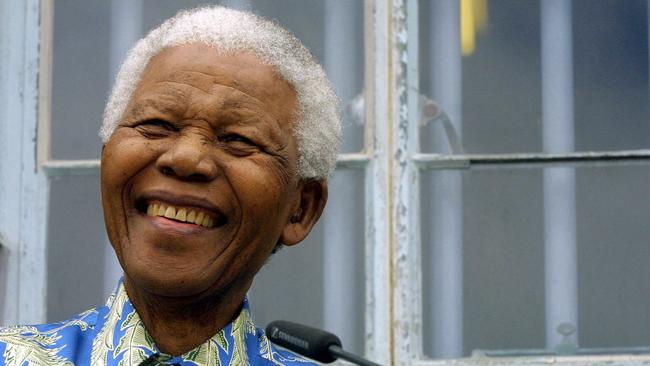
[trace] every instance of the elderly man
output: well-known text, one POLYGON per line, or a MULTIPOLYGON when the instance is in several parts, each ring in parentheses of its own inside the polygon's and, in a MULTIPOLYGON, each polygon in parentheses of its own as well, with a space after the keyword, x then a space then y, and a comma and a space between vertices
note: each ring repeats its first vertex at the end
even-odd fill
POLYGON ((295 245, 305 238, 319 218, 327 198, 327 178, 335 165, 340 128, 337 100, 320 66, 294 36, 279 26, 250 14, 214 6, 180 13, 151 32, 130 51, 120 71, 105 112, 101 133, 103 140, 101 179, 102 200, 108 237, 126 274, 105 306, 93 309, 61 323, 0 329, 0 365, 237 365, 260 364, 289 365, 310 363, 291 352, 275 348, 251 320, 246 295, 256 273, 279 245, 295 245))

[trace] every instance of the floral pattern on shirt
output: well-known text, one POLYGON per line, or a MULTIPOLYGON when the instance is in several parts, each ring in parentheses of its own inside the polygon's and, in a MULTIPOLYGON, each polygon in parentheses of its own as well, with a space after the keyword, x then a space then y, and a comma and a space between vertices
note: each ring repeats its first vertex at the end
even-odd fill
POLYGON ((160 352, 128 298, 121 281, 119 287, 104 306, 84 312, 64 322, 32 326, 19 326, 0 328, 0 365, 13 366, 64 366, 81 365, 104 366, 168 365, 201 366, 275 365, 277 366, 314 365, 316 364, 287 350, 275 347, 269 340, 261 329, 255 327, 251 317, 248 302, 245 300, 240 314, 230 323, 211 338, 191 351, 179 356, 172 356, 160 352))

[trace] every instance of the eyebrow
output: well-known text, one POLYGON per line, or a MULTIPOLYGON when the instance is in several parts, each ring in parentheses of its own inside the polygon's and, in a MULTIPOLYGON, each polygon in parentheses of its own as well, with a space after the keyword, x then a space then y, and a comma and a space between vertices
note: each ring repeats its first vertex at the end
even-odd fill
MULTIPOLYGON (((271 129, 277 128, 278 121, 267 112, 264 104, 256 98, 252 98, 247 94, 243 94, 227 98, 222 102, 221 109, 218 113, 218 118, 227 125, 239 125, 256 126, 265 121, 272 120, 271 129), (260 118, 257 114, 260 111, 264 112, 264 117, 260 118)), ((129 111, 129 116, 134 119, 141 119, 146 113, 147 109, 151 108, 165 115, 172 116, 175 118, 183 119, 187 117, 188 106, 182 93, 172 92, 165 92, 152 96, 148 96, 137 101, 129 111)))
POLYGON ((142 116, 147 108, 152 108, 164 114, 177 116, 184 113, 187 108, 182 102, 170 95, 163 95, 162 101, 159 94, 156 98, 148 97, 137 101, 130 110, 129 113, 132 117, 138 118, 142 116))

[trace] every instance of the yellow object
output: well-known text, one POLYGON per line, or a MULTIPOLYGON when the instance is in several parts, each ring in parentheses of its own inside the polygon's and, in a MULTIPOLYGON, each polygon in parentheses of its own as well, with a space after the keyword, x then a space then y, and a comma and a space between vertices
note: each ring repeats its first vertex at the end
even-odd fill
POLYGON ((461 35, 461 51, 463 56, 471 55, 474 51, 476 46, 476 36, 477 32, 484 32, 487 26, 487 0, 460 0, 460 13, 461 35))

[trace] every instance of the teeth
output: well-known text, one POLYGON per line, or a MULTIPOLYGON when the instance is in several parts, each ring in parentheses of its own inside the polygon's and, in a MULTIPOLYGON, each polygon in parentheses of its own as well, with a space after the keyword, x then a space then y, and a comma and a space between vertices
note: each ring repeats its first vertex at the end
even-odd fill
POLYGON ((176 214, 175 219, 181 221, 185 222, 186 220, 186 209, 182 208, 176 212, 176 214))
POLYGON ((186 221, 191 223, 195 223, 195 219, 196 215, 195 211, 192 210, 187 214, 186 221))
POLYGON ((203 212, 199 212, 194 222, 198 225, 201 225, 205 216, 203 212))
POLYGON ((211 221, 209 216, 205 216, 201 224, 202 226, 207 227, 211 227, 211 221))
POLYGON ((154 203, 147 206, 147 216, 161 216, 183 222, 191 223, 205 227, 210 228, 214 226, 214 219, 210 216, 202 212, 198 212, 184 208, 177 208, 173 206, 167 206, 163 204, 154 203))
POLYGON ((164 214, 164 217, 168 218, 175 219, 176 214, 176 210, 174 207, 170 206, 168 206, 164 214))

